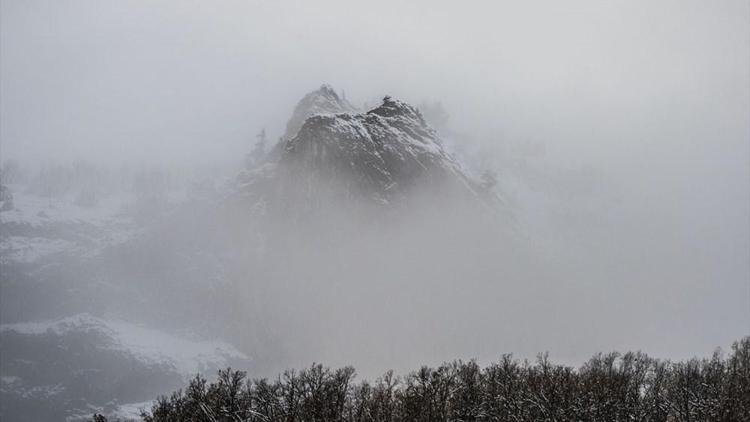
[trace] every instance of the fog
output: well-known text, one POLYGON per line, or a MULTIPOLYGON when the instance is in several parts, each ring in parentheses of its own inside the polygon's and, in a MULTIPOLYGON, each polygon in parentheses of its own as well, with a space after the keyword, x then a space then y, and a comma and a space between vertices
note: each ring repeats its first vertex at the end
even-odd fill
MULTIPOLYGON (((0 28, 0 157, 16 209, 3 216, 2 324, 52 321, 83 313, 195 338, 226 341, 248 358, 244 365, 254 374, 266 376, 314 362, 353 366, 367 379, 391 369, 402 371, 457 358, 489 362, 506 352, 529 358, 542 351, 575 366, 600 350, 644 350, 655 356, 678 359, 703 356, 750 333, 750 5, 745 1, 408 2, 292 1, 149 2, 27 1, 2 0, 0 28), (267 179, 262 166, 243 169, 243 161, 264 129, 269 152, 277 142, 301 97, 326 83, 362 113, 377 107, 386 94, 419 108, 475 192, 485 171, 494 173, 489 202, 420 187, 400 192, 406 199, 362 203, 339 191, 341 173, 299 177, 313 163, 267 179), (68 210, 51 202, 79 195, 81 186, 98 192, 96 210, 115 201, 132 237, 97 252, 77 255, 65 243, 50 262, 17 258, 47 244, 17 242, 78 230, 68 221, 52 228, 28 221, 35 205, 68 210)), ((93 212, 70 208, 76 224, 98 224, 93 212)), ((113 222, 87 229, 87 236, 110 239, 113 222)), ((7 359, 2 375, 24 377, 7 359)))

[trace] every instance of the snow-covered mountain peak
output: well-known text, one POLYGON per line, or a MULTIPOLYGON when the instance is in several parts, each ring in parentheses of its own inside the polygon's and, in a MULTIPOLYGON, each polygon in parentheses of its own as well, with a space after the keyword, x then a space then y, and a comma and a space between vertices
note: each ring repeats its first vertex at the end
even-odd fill
POLYGON ((277 216, 309 214, 311 210, 364 203, 389 204, 427 195, 443 199, 457 195, 459 203, 494 202, 492 198, 485 198, 479 183, 466 176, 459 164, 444 147, 436 131, 430 127, 416 107, 387 95, 380 105, 366 112, 356 112, 328 86, 324 84, 321 88, 305 96, 298 105, 290 124, 303 115, 312 113, 303 120, 294 136, 279 143, 265 163, 263 171, 245 172, 240 177, 242 197, 249 199, 251 209, 260 209, 277 216))
MULTIPOLYGON (((471 182, 465 177, 456 161, 444 150, 436 133, 425 121, 417 109, 407 103, 386 96, 381 105, 365 113, 318 114, 307 118, 295 137, 287 142, 280 159, 281 177, 291 184, 290 180, 303 181, 307 186, 311 176, 329 188, 340 188, 347 192, 345 196, 363 194, 380 202, 390 202, 393 198, 404 195, 409 188, 425 184, 457 187, 461 190, 472 193, 471 182)), ((308 197, 312 192, 304 192, 308 197)))
POLYGON ((324 114, 350 112, 355 112, 356 108, 345 99, 338 95, 332 86, 323 83, 320 88, 305 95, 296 106, 292 115, 287 124, 285 133, 283 139, 288 140, 295 136, 304 123, 306 119, 313 115, 324 114))
POLYGON ((325 83, 320 86, 320 88, 316 91, 329 96, 333 96, 338 97, 338 96, 332 86, 328 84, 325 83))
POLYGON ((384 117, 403 117, 415 120, 419 124, 423 126, 428 126, 419 110, 407 103, 394 98, 390 96, 385 96, 381 105, 367 112, 369 114, 375 114, 384 117))

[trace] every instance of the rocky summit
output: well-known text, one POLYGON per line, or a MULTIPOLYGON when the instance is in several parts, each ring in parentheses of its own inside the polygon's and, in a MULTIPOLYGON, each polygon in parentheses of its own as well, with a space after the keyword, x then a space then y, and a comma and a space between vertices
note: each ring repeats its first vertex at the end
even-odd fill
POLYGON ((287 126, 287 133, 294 132, 299 116, 308 114, 294 136, 279 143, 262 166, 242 176, 243 193, 266 205, 278 208, 308 208, 310 202, 325 202, 333 197, 386 205, 420 193, 457 194, 475 199, 482 197, 482 190, 477 183, 465 175, 459 164, 446 150, 436 131, 429 126, 418 109, 402 101, 386 96, 380 105, 366 112, 355 112, 350 104, 338 96, 332 88, 326 85, 310 93, 301 100, 287 126), (274 198, 283 198, 284 204, 276 204, 274 198))
POLYGON ((316 115, 307 119, 296 136, 287 142, 280 163, 280 171, 295 179, 312 177, 330 184, 345 186, 348 194, 364 195, 381 202, 388 202, 418 186, 447 187, 464 191, 468 193, 473 191, 472 183, 463 173, 459 165, 445 150, 435 132, 425 121, 417 109, 404 102, 385 96, 381 105, 365 113, 316 115))
POLYGON ((330 85, 323 84, 319 89, 311 92, 304 96, 299 102, 295 108, 286 126, 286 130, 282 138, 288 140, 295 136, 308 118, 315 115, 334 113, 357 112, 356 108, 343 97, 338 95, 330 85))

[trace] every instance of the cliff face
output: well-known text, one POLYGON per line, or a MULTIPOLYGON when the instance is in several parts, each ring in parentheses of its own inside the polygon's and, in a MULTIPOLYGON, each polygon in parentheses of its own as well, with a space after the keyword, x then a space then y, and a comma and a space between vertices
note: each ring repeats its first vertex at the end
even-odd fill
POLYGON ((473 193, 472 183, 465 177, 456 161, 445 151, 435 133, 426 123, 417 109, 403 102, 387 97, 380 106, 365 113, 353 114, 318 115, 308 118, 295 137, 288 141, 279 164, 283 177, 301 180, 311 178, 344 188, 348 196, 363 196, 385 203, 407 193, 410 189, 418 187, 442 187, 473 193))
POLYGON ((296 136, 308 118, 312 116, 327 114, 350 113, 356 113, 357 109, 345 99, 340 97, 330 85, 324 84, 318 89, 307 94, 299 101, 287 123, 285 131, 280 141, 272 147, 266 158, 266 162, 278 162, 284 153, 284 148, 287 142, 296 136))

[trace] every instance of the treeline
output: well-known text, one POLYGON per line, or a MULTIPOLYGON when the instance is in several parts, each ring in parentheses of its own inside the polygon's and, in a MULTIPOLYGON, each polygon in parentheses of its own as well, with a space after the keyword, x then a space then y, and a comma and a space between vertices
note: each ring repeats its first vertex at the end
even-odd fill
POLYGON ((734 344, 727 356, 718 351, 710 358, 675 363, 651 358, 640 352, 598 354, 578 369, 552 363, 546 355, 540 355, 535 363, 515 360, 509 355, 482 369, 475 361, 446 363, 436 368, 423 367, 403 377, 395 377, 391 371, 374 382, 354 382, 355 370, 349 367, 333 370, 317 365, 298 372, 288 371, 274 380, 263 379, 247 380, 244 372, 227 369, 219 372, 218 381, 210 383, 200 376, 193 379, 186 389, 158 399, 151 410, 141 415, 145 422, 190 421, 744 421, 750 420, 750 336, 734 344))

